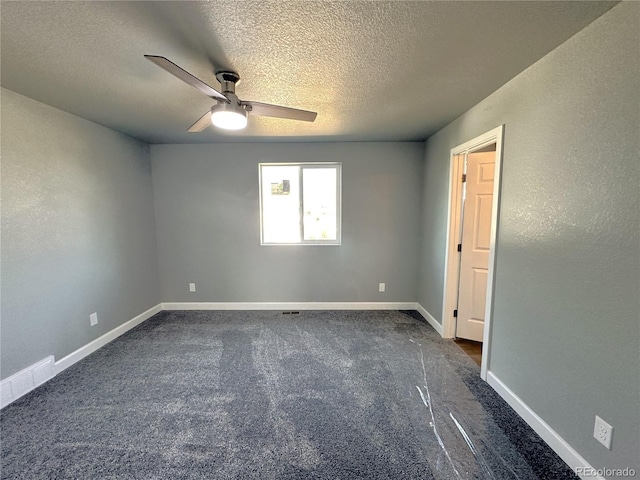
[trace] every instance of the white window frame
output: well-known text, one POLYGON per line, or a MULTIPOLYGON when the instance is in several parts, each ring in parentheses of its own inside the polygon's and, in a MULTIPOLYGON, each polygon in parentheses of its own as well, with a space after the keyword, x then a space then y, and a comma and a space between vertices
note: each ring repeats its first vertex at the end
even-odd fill
POLYGON ((302 162, 300 163, 259 163, 259 194, 260 232, 260 245, 265 246, 300 245, 332 246, 341 245, 342 202, 342 162, 302 162), (301 240, 298 242, 265 242, 263 228, 263 193, 262 166, 287 166, 291 167, 295 166, 299 166, 299 184, 300 206, 300 236, 301 240), (321 168, 326 168, 333 167, 336 169, 336 230, 336 240, 304 240, 304 217, 303 213, 304 209, 303 200, 304 196, 303 173, 304 169, 321 168))

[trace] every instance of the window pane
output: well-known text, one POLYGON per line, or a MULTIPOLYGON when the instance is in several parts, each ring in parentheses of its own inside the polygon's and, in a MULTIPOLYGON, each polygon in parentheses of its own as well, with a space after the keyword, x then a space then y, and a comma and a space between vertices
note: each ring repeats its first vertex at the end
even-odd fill
POLYGON ((262 177, 262 213, 263 243, 297 243, 301 241, 300 222, 300 199, 299 176, 299 166, 261 165, 262 177))
POLYGON ((337 240, 337 207, 336 203, 337 171, 335 167, 325 168, 313 167, 315 168, 303 168, 302 172, 303 176, 304 240, 337 240))

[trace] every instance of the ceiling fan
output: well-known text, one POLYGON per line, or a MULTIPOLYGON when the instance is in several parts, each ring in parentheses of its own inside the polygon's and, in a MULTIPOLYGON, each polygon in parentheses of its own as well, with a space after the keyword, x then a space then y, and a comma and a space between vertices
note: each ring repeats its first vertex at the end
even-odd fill
POLYGON ((143 55, 149 60, 216 101, 215 105, 189 128, 187 132, 200 132, 212 124, 221 128, 235 130, 247 127, 247 114, 313 122, 317 116, 316 112, 308 111, 253 101, 242 101, 235 95, 235 87, 240 78, 236 72, 228 71, 220 71, 215 74, 221 85, 221 92, 214 89, 163 56, 143 55))

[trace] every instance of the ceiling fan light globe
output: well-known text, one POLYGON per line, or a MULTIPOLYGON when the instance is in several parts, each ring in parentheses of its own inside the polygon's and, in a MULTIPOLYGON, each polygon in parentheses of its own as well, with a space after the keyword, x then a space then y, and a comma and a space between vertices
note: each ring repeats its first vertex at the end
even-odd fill
POLYGON ((247 113, 243 109, 235 110, 220 109, 218 110, 214 108, 211 114, 211 120, 213 125, 220 128, 231 130, 239 130, 245 128, 247 125, 247 113))

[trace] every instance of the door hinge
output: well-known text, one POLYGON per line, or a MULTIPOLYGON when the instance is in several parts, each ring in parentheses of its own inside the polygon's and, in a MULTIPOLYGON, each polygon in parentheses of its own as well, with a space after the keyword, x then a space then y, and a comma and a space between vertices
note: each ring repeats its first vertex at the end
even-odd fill
POLYGON ((453 317, 456 318, 457 318, 458 314, 458 310, 456 308, 453 312, 453 317))
POLYGON ((460 252, 462 251, 462 244, 458 244, 457 247, 457 251, 460 252))
POLYGON ((466 174, 462 174, 462 183, 465 183, 466 182, 467 174, 465 173, 466 174))

